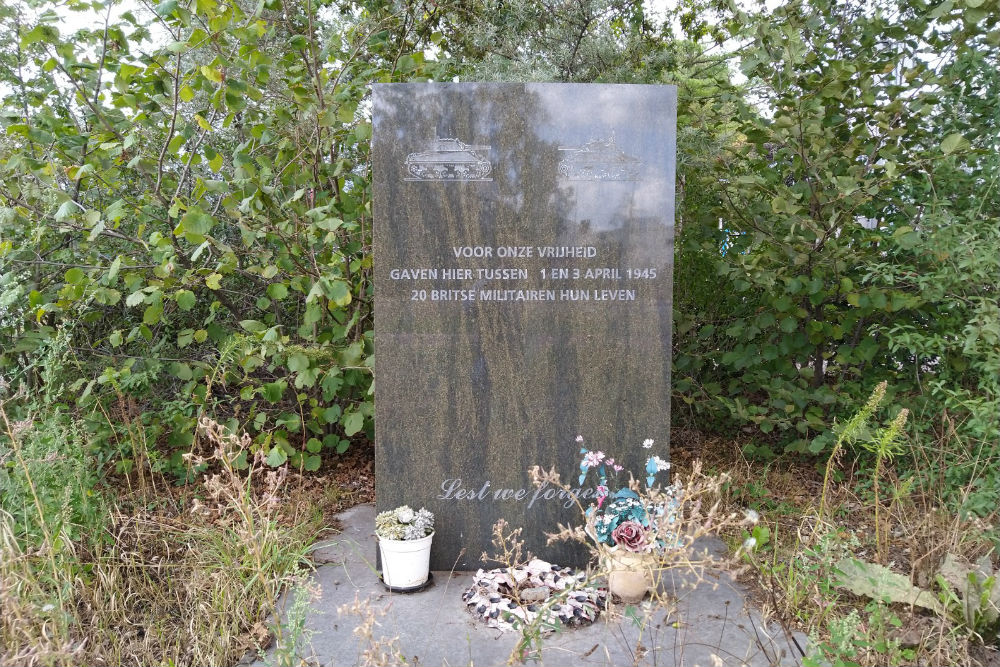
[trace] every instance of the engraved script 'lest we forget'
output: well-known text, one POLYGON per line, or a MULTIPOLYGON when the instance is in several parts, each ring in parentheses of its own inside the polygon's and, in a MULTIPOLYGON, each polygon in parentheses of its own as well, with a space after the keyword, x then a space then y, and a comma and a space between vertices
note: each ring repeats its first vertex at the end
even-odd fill
POLYGON ((596 497, 596 489, 579 487, 568 489, 561 489, 544 482, 530 491, 524 488, 494 488, 491 481, 485 480, 477 492, 473 488, 464 488, 462 478, 448 478, 441 483, 441 493, 436 497, 440 501, 489 501, 528 502, 529 510, 537 501, 563 501, 563 508, 571 508, 581 499, 596 497))

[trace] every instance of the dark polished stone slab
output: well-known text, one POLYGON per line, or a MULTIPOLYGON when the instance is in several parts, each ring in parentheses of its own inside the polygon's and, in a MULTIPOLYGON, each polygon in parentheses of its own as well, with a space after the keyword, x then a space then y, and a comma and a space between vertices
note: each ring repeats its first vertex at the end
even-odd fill
POLYGON ((589 448, 603 450, 639 477, 650 452, 668 459, 669 435, 676 91, 675 87, 577 84, 432 84, 375 85, 373 151, 375 223, 376 493, 379 511, 405 503, 429 508, 438 516, 431 566, 435 569, 475 569, 483 551, 490 551, 492 525, 500 517, 522 528, 529 550, 555 563, 581 564, 582 551, 566 546, 546 546, 545 532, 579 517, 572 501, 533 487, 526 472, 530 466, 556 467, 574 487, 579 469, 579 433, 589 448), (645 438, 656 440, 651 451, 641 447, 645 438))

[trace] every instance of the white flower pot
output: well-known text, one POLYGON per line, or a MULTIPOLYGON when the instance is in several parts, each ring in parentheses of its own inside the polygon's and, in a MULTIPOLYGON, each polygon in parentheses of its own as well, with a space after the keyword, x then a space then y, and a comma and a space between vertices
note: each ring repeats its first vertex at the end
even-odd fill
POLYGON ((434 532, 425 537, 415 540, 391 540, 378 537, 381 560, 383 583, 390 588, 405 589, 418 587, 427 582, 429 574, 429 564, 431 545, 434 532))

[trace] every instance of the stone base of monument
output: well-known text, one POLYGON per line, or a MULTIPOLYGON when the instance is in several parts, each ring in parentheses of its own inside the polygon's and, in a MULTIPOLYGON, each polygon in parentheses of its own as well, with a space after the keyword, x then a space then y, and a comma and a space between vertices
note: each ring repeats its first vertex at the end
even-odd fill
POLYGON ((463 600, 470 611, 488 625, 502 631, 514 629, 516 624, 530 624, 539 620, 542 632, 551 632, 557 627, 570 627, 588 625, 595 621, 606 606, 607 594, 605 590, 586 586, 586 573, 570 568, 564 568, 539 559, 534 559, 525 565, 509 568, 477 571, 472 585, 463 595, 463 600))
MULTIPOLYGON (((278 617, 273 620, 286 638, 299 637, 295 652, 321 665, 355 665, 374 642, 394 643, 410 665, 504 665, 524 638, 519 631, 503 632, 487 625, 461 595, 474 584, 475 571, 433 570, 435 585, 416 595, 388 594, 379 579, 374 556, 377 550, 373 526, 377 512, 371 503, 351 508, 338 516, 339 530, 316 545, 313 555, 317 568, 311 573, 309 586, 321 591, 318 599, 310 600, 306 616, 289 616, 302 589, 289 588, 283 596, 278 617), (357 636, 355 632, 372 611, 378 620, 370 635, 357 636), (360 599, 363 603, 357 612, 351 611, 360 599)), ((661 595, 671 599, 670 605, 645 604, 626 617, 624 607, 603 609, 596 623, 548 635, 538 651, 538 666, 607 667, 614 665, 645 667, 712 665, 759 667, 798 667, 809 640, 798 631, 787 633, 777 623, 765 621, 756 607, 745 599, 745 588, 725 573, 700 578, 686 568, 666 569, 658 577, 661 595)), ((281 661, 293 644, 289 642, 273 642, 253 667, 270 667, 281 661)), ((727 553, 726 545, 714 537, 694 547, 699 554, 704 547, 720 557, 727 553)), ((256 647, 247 658, 251 663, 258 655, 256 647)))

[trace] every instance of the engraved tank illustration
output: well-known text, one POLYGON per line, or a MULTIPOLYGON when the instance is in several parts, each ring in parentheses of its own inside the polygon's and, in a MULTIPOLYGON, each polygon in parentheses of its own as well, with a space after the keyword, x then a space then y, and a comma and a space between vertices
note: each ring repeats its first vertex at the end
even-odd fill
POLYGON ((487 179, 492 170, 492 164, 479 153, 489 151, 492 146, 469 145, 456 138, 439 138, 432 141, 429 151, 410 153, 405 160, 405 165, 408 176, 405 180, 451 180, 462 181, 487 179))
POLYGON ((578 147, 560 147, 559 150, 568 154, 558 163, 558 175, 571 180, 604 181, 633 181, 639 179, 641 164, 640 160, 624 153, 617 145, 613 134, 609 139, 594 139, 578 147))

